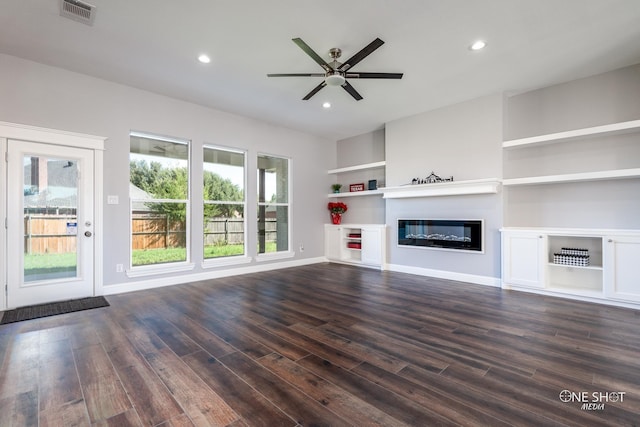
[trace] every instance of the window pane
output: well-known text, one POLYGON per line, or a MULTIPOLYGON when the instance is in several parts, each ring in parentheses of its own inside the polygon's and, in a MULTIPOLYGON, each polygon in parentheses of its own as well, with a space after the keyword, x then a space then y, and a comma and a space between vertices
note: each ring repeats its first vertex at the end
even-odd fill
POLYGON ((266 156, 258 156, 258 176, 259 202, 274 203, 288 203, 288 159, 266 156))
POLYGON ((258 253, 264 253, 284 251, 288 251, 288 231, 289 224, 288 195, 289 179, 288 175, 289 159, 262 155, 258 159, 258 174, 257 178, 258 192, 258 253))
POLYGON ((204 149, 204 199, 215 201, 244 201, 244 153, 206 147, 204 149))
POLYGON ((188 198, 188 143, 167 141, 132 135, 130 139, 130 181, 132 185, 132 198, 139 198, 135 195, 141 194, 145 196, 140 198, 169 199, 183 200, 188 198))
POLYGON ((187 250, 189 237, 187 227, 188 223, 187 208, 189 189, 188 177, 189 146, 187 141, 180 141, 133 133, 130 136, 130 183, 132 243, 131 262, 132 266, 151 265, 187 261, 188 257, 187 250))
POLYGON ((288 251, 288 206, 259 205, 258 210, 258 253, 267 253, 283 251, 288 251))
POLYGON ((244 255, 245 251, 244 218, 245 205, 244 184, 245 173, 244 169, 245 153, 210 147, 204 147, 203 179, 204 217, 204 259, 238 255, 244 255))
POLYGON ((244 255, 244 218, 236 213, 243 210, 244 205, 231 205, 205 204, 204 229, 204 259, 229 256, 244 255), (215 215, 208 215, 206 210, 215 210, 221 213, 215 215))
POLYGON ((186 207, 186 203, 158 202, 139 202, 133 204, 132 219, 132 266, 147 265, 187 261, 186 207))

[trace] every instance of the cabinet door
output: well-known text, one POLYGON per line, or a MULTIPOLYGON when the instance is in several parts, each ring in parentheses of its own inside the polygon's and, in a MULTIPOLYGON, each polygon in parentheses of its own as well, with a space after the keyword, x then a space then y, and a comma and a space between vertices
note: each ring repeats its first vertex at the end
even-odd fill
POLYGON ((638 264, 640 261, 640 237, 615 236, 617 237, 607 237, 604 250, 605 290, 607 297, 623 300, 634 301, 640 301, 640 273, 638 269, 638 264))
POLYGON ((382 229, 378 227, 373 228, 362 228, 361 233, 362 242, 361 257, 362 264, 371 265, 382 266, 383 262, 383 250, 384 252, 382 229))
POLYGON ((546 240, 545 236, 538 233, 503 232, 502 276, 503 284, 540 288, 544 288, 544 268, 546 248, 546 240))
POLYGON ((325 226, 325 257, 331 260, 341 260, 342 231, 342 227, 338 226, 325 226))

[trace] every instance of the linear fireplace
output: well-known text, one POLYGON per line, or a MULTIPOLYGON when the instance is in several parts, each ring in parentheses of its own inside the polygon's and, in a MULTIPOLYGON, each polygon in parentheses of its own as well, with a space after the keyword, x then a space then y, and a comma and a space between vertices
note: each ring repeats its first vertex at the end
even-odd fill
POLYGON ((398 219, 398 245, 401 246, 433 248, 483 252, 483 224, 482 220, 458 220, 414 219, 398 219))

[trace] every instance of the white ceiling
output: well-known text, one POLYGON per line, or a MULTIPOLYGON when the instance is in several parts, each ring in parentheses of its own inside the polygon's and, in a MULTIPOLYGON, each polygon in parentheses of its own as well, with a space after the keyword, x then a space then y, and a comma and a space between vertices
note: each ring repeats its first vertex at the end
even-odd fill
POLYGON ((334 139, 341 139, 381 128, 385 122, 496 92, 518 92, 591 75, 640 62, 640 0, 272 0, 89 0, 98 10, 92 27, 59 16, 59 0, 0 0, 0 52, 36 61, 334 139), (345 60, 379 36, 386 43, 355 67, 353 71, 405 72, 403 80, 350 80, 365 99, 357 102, 341 88, 326 87, 307 102, 301 99, 322 80, 318 78, 266 78, 267 73, 317 73, 323 70, 290 40, 298 36, 329 62, 328 49, 341 47, 345 60), (474 53, 467 48, 475 39, 486 39, 487 49, 474 53), (204 51, 213 58, 209 65, 199 64, 195 58, 204 51), (334 105, 327 111, 320 106, 326 100, 334 105))

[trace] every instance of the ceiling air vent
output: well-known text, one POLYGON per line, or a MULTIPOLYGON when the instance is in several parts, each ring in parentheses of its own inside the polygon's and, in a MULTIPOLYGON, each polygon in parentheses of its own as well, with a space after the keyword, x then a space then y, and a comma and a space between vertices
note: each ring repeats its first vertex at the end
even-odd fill
POLYGON ((60 15, 92 26, 95 16, 96 7, 84 2, 76 0, 60 0, 60 15))

